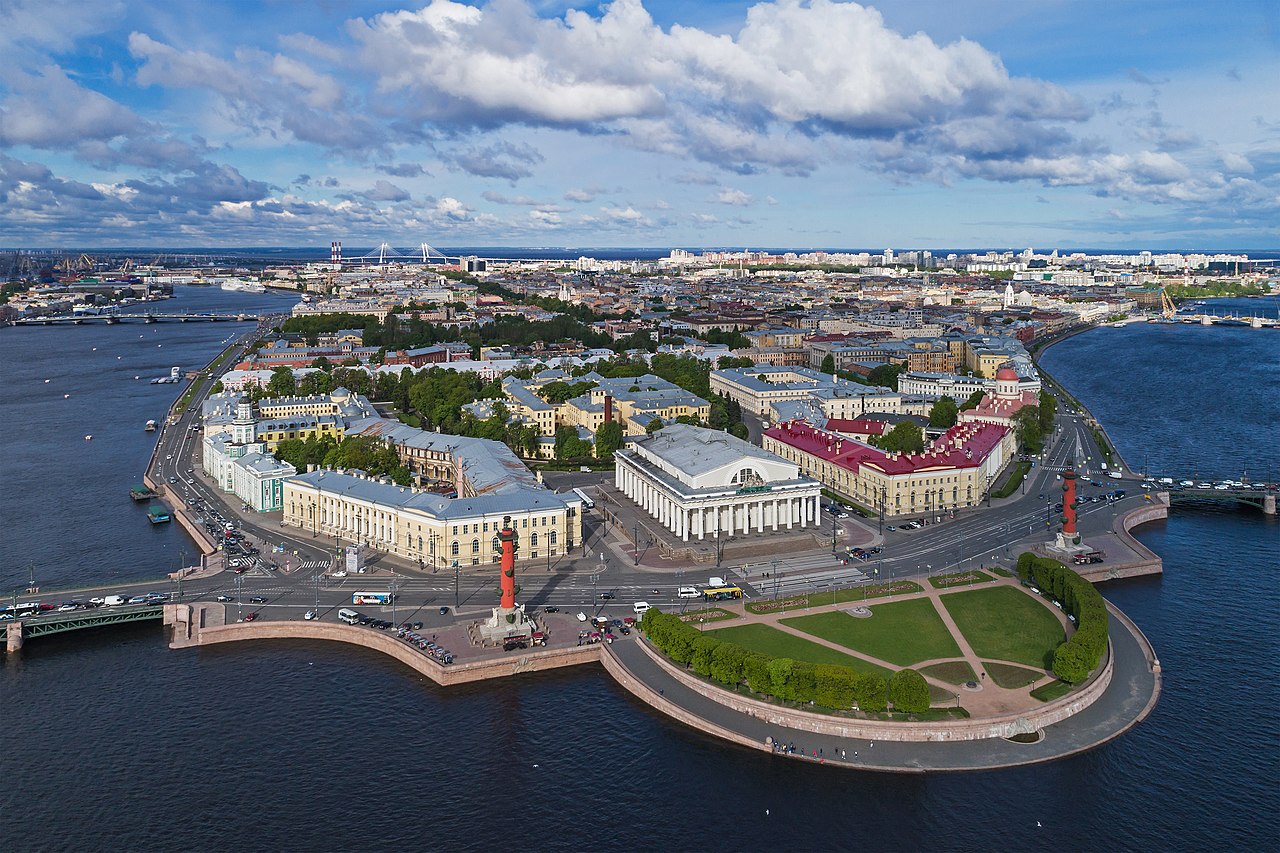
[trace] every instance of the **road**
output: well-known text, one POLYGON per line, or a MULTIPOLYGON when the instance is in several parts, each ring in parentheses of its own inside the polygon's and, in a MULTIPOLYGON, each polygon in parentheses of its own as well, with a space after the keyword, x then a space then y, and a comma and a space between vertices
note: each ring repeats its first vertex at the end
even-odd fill
MULTIPOLYGON (((553 606, 627 615, 635 601, 671 606, 683 603, 675 596, 678 587, 703 585, 714 574, 741 584, 749 598, 835 588, 998 564, 1011 565, 1024 544, 1051 539, 1057 516, 1051 505, 1061 497, 1060 471, 1070 467, 1097 479, 1101 489, 1081 479, 1081 495, 1125 487, 1129 496, 1120 502, 1085 503, 1078 508, 1082 535, 1109 530, 1115 516, 1143 502, 1137 480, 1100 479, 1100 455, 1091 431, 1078 412, 1059 399, 1059 419, 1044 455, 1018 493, 985 506, 932 515, 926 527, 912 531, 884 529, 881 552, 869 560, 850 560, 847 566, 826 547, 778 558, 684 568, 635 566, 601 545, 599 518, 589 515, 584 536, 588 557, 564 558, 549 565, 522 564, 517 567, 522 602, 533 607, 553 606)), ((229 596, 241 616, 248 608, 291 619, 317 607, 326 614, 351 601, 351 591, 398 589, 397 617, 452 619, 455 606, 464 614, 479 613, 496 604, 497 566, 421 571, 401 560, 384 557, 373 574, 339 579, 326 578, 337 542, 279 525, 278 515, 252 515, 228 504, 227 497, 199 475, 201 444, 199 414, 211 382, 160 433, 152 474, 211 522, 227 519, 261 547, 260 559, 278 564, 274 571, 261 564, 238 575, 228 571, 203 580, 183 582, 183 599, 229 596), (452 608, 448 617, 438 615, 441 606, 452 608), (267 598, 265 603, 249 603, 251 597, 267 598)), ((26 597, 32 600, 59 603, 98 595, 155 591, 178 595, 177 581, 157 581, 26 597)), ((612 473, 546 472, 545 480, 552 489, 590 488, 611 479, 612 473)), ((233 363, 267 333, 268 320, 239 341, 233 363)), ((833 521, 823 510, 823 527, 833 521)))

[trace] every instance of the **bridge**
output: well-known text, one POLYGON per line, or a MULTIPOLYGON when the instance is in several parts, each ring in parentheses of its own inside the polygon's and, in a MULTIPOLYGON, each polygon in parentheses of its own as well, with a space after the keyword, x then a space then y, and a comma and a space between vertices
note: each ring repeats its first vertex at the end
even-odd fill
POLYGON ((163 322, 257 322, 262 318, 257 314, 144 312, 135 314, 115 313, 61 315, 18 319, 11 321, 11 325, 26 326, 81 325, 99 323, 110 325, 125 322, 140 322, 148 324, 163 322))
POLYGON ((49 612, 35 616, 18 619, 0 621, 0 638, 4 638, 6 651, 12 652, 21 649, 25 639, 70 631, 143 621, 157 621, 163 619, 163 602, 149 605, 133 605, 105 606, 63 613, 49 612))
POLYGON ((1199 501, 1233 502, 1261 508, 1266 515, 1275 515, 1277 487, 1273 485, 1264 490, 1249 488, 1231 488, 1223 489, 1216 486, 1203 485, 1187 487, 1178 486, 1164 487, 1169 496, 1171 504, 1199 501))

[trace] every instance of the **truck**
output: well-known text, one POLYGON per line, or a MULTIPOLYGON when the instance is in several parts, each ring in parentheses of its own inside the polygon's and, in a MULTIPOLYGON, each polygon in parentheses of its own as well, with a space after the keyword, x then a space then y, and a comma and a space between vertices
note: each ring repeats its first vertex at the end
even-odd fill
POLYGON ((103 602, 104 606, 114 606, 127 604, 128 596, 116 595, 109 595, 104 597, 103 602))

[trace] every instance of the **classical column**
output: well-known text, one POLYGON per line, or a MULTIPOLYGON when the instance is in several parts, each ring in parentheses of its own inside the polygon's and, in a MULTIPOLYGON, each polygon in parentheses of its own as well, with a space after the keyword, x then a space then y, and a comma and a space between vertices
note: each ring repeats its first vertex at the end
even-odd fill
POLYGON ((775 498, 772 502, 772 531, 777 533, 779 520, 780 501, 775 498))

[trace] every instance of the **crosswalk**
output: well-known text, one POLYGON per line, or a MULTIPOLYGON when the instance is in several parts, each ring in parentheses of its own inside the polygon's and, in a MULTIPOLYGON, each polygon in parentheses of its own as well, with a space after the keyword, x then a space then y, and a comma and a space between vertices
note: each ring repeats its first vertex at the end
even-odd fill
POLYGON ((320 560, 310 560, 300 563, 295 570, 308 571, 316 571, 322 569, 327 569, 330 565, 330 561, 320 560))

